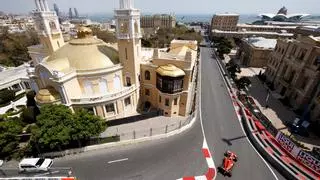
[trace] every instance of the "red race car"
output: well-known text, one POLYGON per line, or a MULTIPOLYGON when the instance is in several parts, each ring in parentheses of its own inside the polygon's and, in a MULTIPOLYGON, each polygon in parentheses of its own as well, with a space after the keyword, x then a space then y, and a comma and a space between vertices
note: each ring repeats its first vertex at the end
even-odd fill
POLYGON ((237 162, 237 155, 234 153, 230 151, 226 151, 226 154, 225 152, 224 157, 222 165, 219 168, 218 166, 218 171, 224 175, 224 176, 226 175, 230 177, 232 176, 232 173, 231 172, 233 168, 235 162, 237 162))

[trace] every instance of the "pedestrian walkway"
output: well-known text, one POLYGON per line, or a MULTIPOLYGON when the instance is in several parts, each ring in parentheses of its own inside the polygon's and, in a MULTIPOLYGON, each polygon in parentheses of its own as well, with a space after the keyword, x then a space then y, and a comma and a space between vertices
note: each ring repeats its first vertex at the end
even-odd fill
MULTIPOLYGON (((284 133, 289 135, 291 134, 285 124, 289 124, 293 122, 297 115, 288 107, 284 106, 279 99, 280 95, 278 93, 269 91, 267 86, 260 81, 257 76, 261 70, 262 74, 264 70, 260 68, 241 68, 241 72, 239 77, 245 76, 249 78, 252 82, 252 86, 249 90, 249 93, 255 101, 256 104, 264 115, 268 118, 277 129, 284 133)), ((292 137, 302 143, 308 148, 312 150, 313 147, 319 147, 320 143, 320 139, 312 133, 310 133, 310 137, 303 137, 298 135, 292 134, 292 137)))
POLYGON ((156 117, 155 117, 139 121, 113 126, 108 127, 107 130, 100 135, 102 137, 108 137, 113 136, 120 135, 120 140, 126 140, 155 135, 160 134, 164 134, 171 131, 175 129, 177 129, 184 125, 186 123, 188 118, 179 116, 177 117, 170 117, 158 116, 156 117))

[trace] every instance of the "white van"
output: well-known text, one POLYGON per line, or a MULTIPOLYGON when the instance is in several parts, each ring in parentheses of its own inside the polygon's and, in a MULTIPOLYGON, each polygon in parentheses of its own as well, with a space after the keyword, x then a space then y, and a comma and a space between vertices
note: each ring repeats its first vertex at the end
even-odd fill
POLYGON ((19 171, 22 172, 33 172, 44 171, 48 171, 49 169, 52 165, 53 161, 52 159, 36 158, 24 158, 19 164, 19 171))

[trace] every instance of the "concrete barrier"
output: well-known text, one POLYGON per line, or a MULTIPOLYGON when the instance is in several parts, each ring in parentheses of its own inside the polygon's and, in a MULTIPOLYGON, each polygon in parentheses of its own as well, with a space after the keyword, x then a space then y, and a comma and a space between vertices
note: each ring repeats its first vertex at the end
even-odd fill
POLYGON ((284 164, 269 154, 263 146, 261 142, 254 136, 252 132, 255 131, 255 130, 251 128, 248 124, 248 120, 243 109, 243 104, 240 108, 242 113, 242 119, 241 123, 242 123, 247 135, 249 138, 249 139, 253 145, 262 156, 285 177, 288 179, 298 179, 295 174, 291 172, 291 170, 283 165, 284 164))

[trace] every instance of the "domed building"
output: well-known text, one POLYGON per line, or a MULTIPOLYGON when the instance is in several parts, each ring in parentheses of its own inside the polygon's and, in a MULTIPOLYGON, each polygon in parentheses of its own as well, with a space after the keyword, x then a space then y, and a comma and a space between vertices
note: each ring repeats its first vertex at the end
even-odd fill
POLYGON ((29 53, 33 60, 34 68, 28 69, 28 75, 31 80, 31 88, 36 91, 36 101, 39 106, 46 104, 63 104, 74 110, 78 108, 84 108, 107 120, 112 120, 137 115, 137 111, 156 112, 160 115, 171 116, 185 116, 189 115, 194 104, 195 96, 194 97, 197 69, 197 41, 172 40, 170 48, 160 50, 154 49, 141 48, 140 10, 133 8, 133 0, 120 0, 120 8, 115 10, 117 45, 117 49, 95 37, 90 29, 85 27, 80 27, 77 32, 77 38, 64 42, 57 16, 49 10, 46 0, 35 0, 37 8, 34 12, 36 26, 41 44, 36 46, 29 47, 29 53))
MULTIPOLYGON (((63 104, 69 106, 74 110, 78 108, 83 108, 87 109, 95 114, 107 119, 114 119, 128 116, 136 112, 138 92, 135 84, 124 82, 123 69, 124 68, 120 62, 118 51, 103 41, 93 36, 91 29, 83 27, 78 28, 77 38, 71 40, 67 43, 59 43, 61 33, 57 29, 57 32, 53 32, 50 28, 56 26, 59 30, 59 24, 49 25, 55 22, 46 19, 46 16, 39 17, 40 24, 48 24, 44 29, 47 36, 40 36, 44 33, 38 25, 38 29, 43 49, 48 55, 39 61, 35 60, 35 66, 33 70, 29 71, 29 76, 32 80, 33 84, 33 88, 37 93, 35 100, 39 106, 46 104, 63 104), (58 48, 50 48, 57 44, 58 48)), ((40 5, 35 14, 41 14, 52 15, 51 19, 57 18, 55 14, 47 11, 46 9, 41 9, 40 5)))

